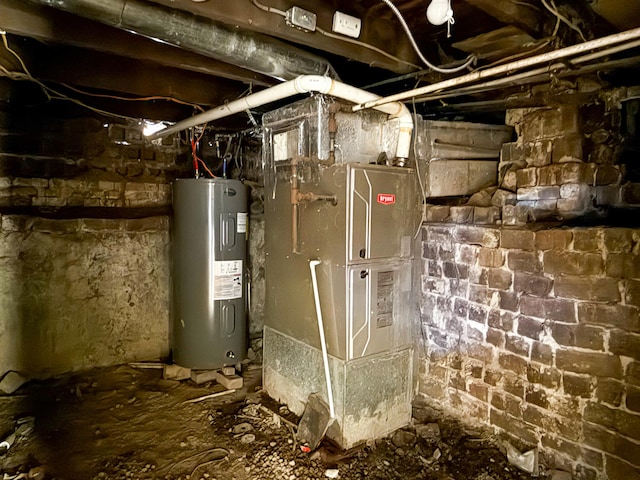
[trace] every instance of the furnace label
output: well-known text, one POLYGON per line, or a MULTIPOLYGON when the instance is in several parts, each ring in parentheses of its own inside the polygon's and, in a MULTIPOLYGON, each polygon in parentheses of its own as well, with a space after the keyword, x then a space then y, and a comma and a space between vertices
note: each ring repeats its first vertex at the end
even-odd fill
POLYGON ((394 271, 382 271, 378 273, 377 284, 377 309, 376 324, 377 328, 390 327, 393 323, 393 301, 394 271))
POLYGON ((214 300, 230 300, 242 297, 242 284, 243 264, 243 260, 234 260, 230 261, 214 261, 214 276, 212 290, 214 300))

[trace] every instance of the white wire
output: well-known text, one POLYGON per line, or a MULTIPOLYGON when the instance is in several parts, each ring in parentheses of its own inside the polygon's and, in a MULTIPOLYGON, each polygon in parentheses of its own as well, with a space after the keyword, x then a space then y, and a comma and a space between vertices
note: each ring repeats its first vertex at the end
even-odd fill
MULTIPOLYGON (((586 42, 587 40, 583 33, 578 26, 566 17, 561 14, 557 9, 553 0, 551 0, 552 5, 549 5, 546 0, 541 0, 544 7, 550 12, 557 17, 558 21, 561 21, 578 33, 583 41, 586 42)), ((557 31, 557 24, 556 26, 556 33, 557 31)))
POLYGON ((477 60, 474 55, 470 55, 464 63, 458 67, 446 68, 438 67, 427 60, 420 50, 407 24, 402 15, 395 5, 389 0, 382 0, 393 12, 400 22, 410 42, 416 53, 423 62, 426 65, 433 70, 440 73, 455 73, 464 70, 477 60))
POLYGON ((397 62, 405 64, 420 71, 420 66, 410 62, 406 61, 395 56, 381 49, 370 44, 346 37, 345 37, 331 33, 321 28, 316 26, 316 30, 323 35, 331 38, 340 40, 344 42, 351 43, 368 49, 376 52, 388 58, 397 62))

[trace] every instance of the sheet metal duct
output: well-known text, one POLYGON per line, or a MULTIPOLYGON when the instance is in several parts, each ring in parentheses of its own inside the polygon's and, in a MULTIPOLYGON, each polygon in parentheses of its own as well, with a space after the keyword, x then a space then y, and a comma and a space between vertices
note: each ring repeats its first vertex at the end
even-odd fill
POLYGON ((219 60, 279 79, 290 80, 302 74, 328 75, 337 78, 335 72, 327 60, 262 34, 239 30, 214 20, 140 0, 32 0, 33 2, 53 7, 118 28, 132 32, 219 60))

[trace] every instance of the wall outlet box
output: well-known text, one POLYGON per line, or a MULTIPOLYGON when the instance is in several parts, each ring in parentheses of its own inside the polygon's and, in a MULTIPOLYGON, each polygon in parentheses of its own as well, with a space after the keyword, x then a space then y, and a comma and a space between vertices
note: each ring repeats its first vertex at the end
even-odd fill
POLYGON ((354 17, 338 11, 335 11, 333 18, 332 30, 337 33, 354 38, 358 38, 361 30, 361 19, 354 17))
POLYGON ((317 17, 315 13, 308 11, 294 5, 293 7, 286 11, 286 18, 285 18, 287 25, 300 29, 300 30, 312 32, 316 30, 317 17))

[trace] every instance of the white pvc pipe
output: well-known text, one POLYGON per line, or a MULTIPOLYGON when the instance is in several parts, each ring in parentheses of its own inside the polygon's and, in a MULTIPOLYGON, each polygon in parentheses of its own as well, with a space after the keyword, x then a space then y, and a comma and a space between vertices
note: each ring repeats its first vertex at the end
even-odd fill
MULTIPOLYGON (((379 99, 377 95, 332 79, 328 77, 316 75, 304 75, 291 80, 236 100, 199 114, 179 122, 172 126, 149 135, 147 139, 155 139, 184 130, 191 127, 209 122, 280 100, 304 93, 316 92, 329 95, 358 104, 379 99)), ((411 146, 411 136, 413 129, 413 118, 406 106, 398 102, 388 102, 375 109, 388 114, 393 118, 399 118, 399 133, 396 158, 408 159, 411 146)))
POLYGON ((370 101, 364 102, 354 107, 352 111, 357 111, 370 108, 378 108, 384 104, 401 101, 414 97, 424 95, 448 88, 472 83, 487 78, 508 74, 514 71, 566 58, 571 56, 589 52, 595 49, 599 49, 626 42, 630 42, 640 37, 640 28, 634 29, 549 52, 479 71, 474 72, 433 84, 370 101))
POLYGON ((335 419, 335 410, 333 398, 332 384, 331 382, 328 355, 322 315, 320 303, 316 270, 316 266, 322 263, 318 260, 311 260, 309 263, 312 279, 313 292, 315 304, 321 346, 327 391, 330 414, 331 419, 335 419))

